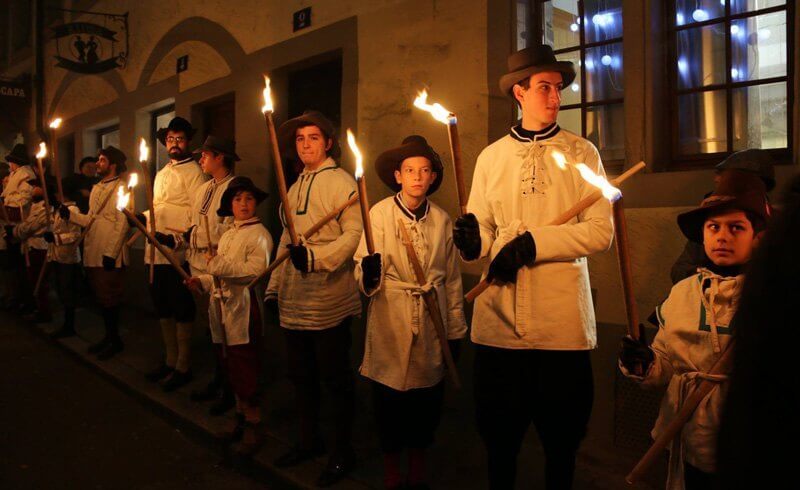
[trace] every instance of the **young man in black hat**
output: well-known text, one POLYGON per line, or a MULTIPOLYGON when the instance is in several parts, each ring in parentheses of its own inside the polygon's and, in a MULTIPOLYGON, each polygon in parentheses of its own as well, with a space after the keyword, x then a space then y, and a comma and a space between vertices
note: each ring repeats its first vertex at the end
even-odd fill
MULTIPOLYGON (((9 174, 3 179, 3 188, 1 196, 4 209, 0 217, 4 226, 13 226, 21 222, 23 214, 27 214, 32 201, 32 187, 28 181, 37 179, 30 165, 30 160, 25 146, 17 143, 10 152, 4 157, 9 166, 9 174)), ((24 308, 24 304, 27 300, 23 293, 24 288, 20 288, 19 284, 27 284, 26 268, 20 244, 14 241, 12 236, 6 234, 0 242, 0 249, 7 256, 5 263, 9 272, 9 277, 17 282, 17 287, 10 287, 7 292, 6 305, 10 308, 24 308)))
MULTIPOLYGON (((273 273, 267 289, 267 300, 277 300, 281 326, 285 329, 288 353, 289 375, 295 387, 300 418, 300 441, 296 447, 275 462, 280 467, 292 466, 325 453, 319 427, 320 381, 329 390, 334 413, 335 437, 326 468, 318 479, 319 486, 328 486, 338 481, 354 468, 355 457, 351 442, 354 407, 354 380, 349 357, 351 342, 350 326, 352 317, 361 313, 361 304, 353 272, 353 255, 358 245, 362 230, 361 220, 356 206, 351 206, 313 236, 302 240, 298 246, 292 246, 288 231, 284 229, 278 249, 289 247, 292 259, 278 267, 273 273)), ((282 152, 295 161, 303 161, 303 170, 288 192, 296 233, 301 234, 325 216, 345 203, 356 191, 356 184, 352 176, 340 168, 336 162, 340 152, 333 124, 319 112, 309 111, 298 117, 290 120, 279 127, 278 136, 282 152)))
POLYGON ((441 185, 444 170, 440 158, 423 137, 414 135, 403 140, 402 145, 379 155, 375 163, 376 172, 383 182, 397 194, 374 205, 370 211, 376 253, 369 256, 363 236, 354 258, 356 262, 355 275, 363 293, 370 297, 364 355, 360 373, 372 381, 374 407, 384 462, 384 484, 387 489, 396 489, 407 483, 411 488, 425 488, 425 451, 432 443, 440 419, 444 390, 445 365, 437 334, 422 296, 431 293, 439 302, 448 340, 455 355, 467 329, 463 311, 463 293, 457 252, 452 241, 452 223, 447 213, 428 199, 441 185), (399 229, 398 219, 406 229, 419 260, 426 272, 426 285, 419 285, 399 229), (405 480, 400 473, 400 453, 408 449, 408 475, 405 480))
POLYGON ((219 240, 219 249, 217 255, 205 254, 206 264, 202 272, 197 272, 186 284, 194 290, 208 292, 211 296, 208 310, 210 327, 218 358, 235 392, 237 423, 233 431, 226 437, 232 442, 241 439, 241 443, 237 450, 241 455, 249 456, 255 453, 263 443, 265 437, 262 421, 258 381, 260 372, 262 352, 261 341, 262 324, 256 297, 247 284, 264 271, 269 263, 273 245, 271 236, 255 214, 257 206, 267 197, 266 193, 257 188, 248 177, 237 177, 232 179, 222 195, 216 214, 221 218, 233 218, 233 223, 219 240), (219 317, 215 301, 222 301, 222 318, 219 317), (225 341, 227 356, 223 359, 221 345, 225 341), (215 290, 214 279, 220 280, 220 290, 215 290))
POLYGON ((128 251, 124 245, 129 227, 125 215, 116 208, 116 193, 118 188, 124 185, 119 176, 127 170, 126 163, 127 158, 123 152, 111 145, 99 151, 97 166, 98 174, 102 180, 93 187, 89 200, 89 214, 76 213, 70 206, 61 205, 58 211, 60 218, 85 228, 90 226, 84 239, 83 262, 98 304, 101 308, 105 327, 105 335, 99 342, 89 347, 89 352, 97 354, 99 360, 108 359, 121 352, 124 346, 119 334, 119 324, 120 306, 124 291, 124 270, 128 263, 128 251))
POLYGON ((84 213, 88 212, 88 202, 92 187, 98 182, 97 171, 97 158, 93 156, 88 156, 81 159, 78 166, 79 172, 63 178, 63 187, 65 195, 69 200, 74 201, 81 212, 84 213))
MULTIPOLYGON (((190 367, 191 338, 195 312, 195 305, 191 292, 183 286, 181 277, 160 252, 155 251, 154 281, 149 288, 160 323, 165 349, 165 358, 155 370, 146 375, 150 381, 161 382, 164 391, 172 391, 190 382, 193 376, 190 367)), ((157 231, 161 233, 173 233, 169 230, 188 230, 191 224, 192 200, 198 189, 205 181, 204 174, 187 149, 195 130, 188 121, 180 117, 173 118, 166 128, 160 128, 157 133, 158 141, 167 148, 170 160, 158 172, 155 177, 153 193, 153 204, 157 231)), ((148 242, 145 251, 145 263, 148 269, 151 262, 151 246, 148 242)), ((184 263, 184 252, 179 250, 174 253, 179 262, 184 263)), ((144 213, 149 225, 150 212, 144 213)))
MULTIPOLYGON (((757 175, 740 170, 721 170, 716 190, 697 208, 678 216, 679 228, 689 240, 702 245, 709 265, 673 286, 668 298, 656 311, 660 328, 650 347, 643 339, 637 341, 628 336, 623 339, 619 360, 620 368, 625 375, 648 387, 661 387, 668 385, 652 434, 655 439, 672 420, 680 409, 695 380, 704 376, 730 345, 734 326, 734 318, 744 280, 744 270, 770 218, 771 209, 766 198, 766 187, 757 175), (643 376, 633 375, 635 366, 642 366, 643 376)), ((671 445, 667 489, 682 488, 689 490, 714 488, 713 477, 716 470, 716 452, 719 423, 728 386, 724 376, 693 413, 671 445)))
POLYGON ((586 431, 593 400, 593 381, 589 352, 596 347, 596 328, 586 256, 609 249, 613 234, 610 203, 603 198, 565 225, 553 226, 549 222, 597 189, 583 179, 575 165, 581 162, 600 177, 605 175, 599 153, 592 143, 559 127, 556 121, 561 103, 561 91, 576 78, 572 63, 557 60, 550 46, 541 45, 513 53, 508 60, 509 72, 500 79, 500 90, 511 97, 522 110, 522 121, 504 137, 483 150, 478 158, 466 214, 455 221, 454 242, 466 261, 490 258, 486 278, 495 283, 475 300, 471 337, 476 346, 474 385, 478 429, 487 450, 490 487, 497 490, 514 487, 517 455, 530 423, 536 427, 545 453, 545 478, 547 488, 571 488, 577 449, 586 431))
MULTIPOLYGON (((234 177, 235 163, 240 160, 235 150, 235 141, 209 135, 200 149, 193 153, 200 156, 199 163, 203 173, 212 178, 197 188, 191 203, 192 214, 188 231, 181 233, 165 234, 157 231, 156 237, 161 243, 176 250, 185 251, 187 260, 190 266, 192 277, 206 273, 206 255, 218 245, 221 235, 233 225, 233 216, 223 216, 217 214, 223 194, 234 177)), ((235 402, 232 392, 218 364, 214 378, 206 390, 192 393, 192 399, 198 401, 217 399, 221 388, 224 395, 210 409, 211 415, 219 415, 232 408, 235 402)))

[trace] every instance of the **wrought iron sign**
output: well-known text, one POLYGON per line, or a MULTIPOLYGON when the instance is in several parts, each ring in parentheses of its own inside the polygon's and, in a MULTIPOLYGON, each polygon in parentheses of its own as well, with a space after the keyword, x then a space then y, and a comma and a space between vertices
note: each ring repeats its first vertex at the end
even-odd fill
POLYGON ((57 9, 62 12, 70 12, 79 16, 82 21, 65 23, 52 27, 53 35, 57 47, 56 66, 64 68, 71 71, 88 74, 95 74, 126 66, 128 55, 128 13, 118 14, 57 9))

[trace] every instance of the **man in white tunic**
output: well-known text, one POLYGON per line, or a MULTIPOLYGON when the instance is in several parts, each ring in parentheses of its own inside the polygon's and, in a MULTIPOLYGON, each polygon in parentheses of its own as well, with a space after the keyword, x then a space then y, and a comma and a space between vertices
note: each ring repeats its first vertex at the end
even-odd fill
POLYGON ((557 61, 549 45, 527 48, 508 57, 509 72, 500 79, 500 90, 512 97, 522 110, 522 121, 505 136, 482 151, 477 161, 466 215, 455 221, 454 240, 465 260, 488 259, 488 278, 495 283, 475 301, 471 338, 476 345, 474 384, 478 428, 487 450, 490 488, 513 488, 517 456, 528 426, 533 422, 542 443, 546 461, 545 476, 547 488, 571 488, 576 452, 585 433, 593 401, 593 381, 589 354, 596 346, 596 329, 586 256, 609 249, 613 234, 610 203, 603 198, 565 225, 555 226, 547 224, 596 189, 581 177, 575 165, 584 163, 594 174, 605 175, 598 151, 590 142, 559 127, 556 121, 561 102, 561 90, 569 86, 576 74, 571 63, 557 61))
MULTIPOLYGON (((30 160, 26 147, 22 144, 16 144, 10 153, 5 156, 5 160, 9 167, 9 174, 3 179, 2 202, 5 211, 0 217, 4 227, 13 226, 21 222, 23 214, 28 215, 32 197, 32 187, 27 181, 37 178, 30 164, 30 160)), ((9 280, 14 284, 9 284, 5 293, 5 306, 12 309, 21 308, 23 311, 29 299, 25 297, 27 278, 25 265, 20 244, 14 241, 13 236, 5 232, 4 239, 0 241, 0 250, 7 256, 3 263, 7 271, 9 280)))

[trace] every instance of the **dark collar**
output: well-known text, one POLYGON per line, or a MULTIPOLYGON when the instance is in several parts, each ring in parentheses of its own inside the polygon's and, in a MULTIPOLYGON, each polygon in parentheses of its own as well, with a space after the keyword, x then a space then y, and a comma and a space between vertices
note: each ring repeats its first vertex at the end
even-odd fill
POLYGON ((416 221, 420 221, 426 217, 428 213, 430 205, 429 201, 426 198, 425 203, 414 210, 408 209, 402 200, 399 193, 394 196, 394 202, 403 213, 405 215, 410 219, 416 221))
POLYGON ((515 139, 522 142, 533 142, 548 139, 556 135, 560 131, 560 127, 555 123, 539 131, 533 131, 524 129, 521 124, 521 123, 511 128, 510 135, 515 139))

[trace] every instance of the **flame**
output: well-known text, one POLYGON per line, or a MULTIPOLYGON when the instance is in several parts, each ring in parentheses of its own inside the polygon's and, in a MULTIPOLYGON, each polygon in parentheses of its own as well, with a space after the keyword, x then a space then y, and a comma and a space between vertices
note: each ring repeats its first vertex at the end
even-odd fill
POLYGON ((565 170, 567 165, 565 156, 560 152, 558 151, 553 151, 552 156, 555 161, 557 165, 561 170, 565 170))
POLYGON ((350 149, 354 155, 356 160, 356 165, 355 178, 358 179, 362 178, 363 174, 363 157, 360 150, 357 145, 355 138, 351 130, 347 128, 347 139, 348 145, 350 149))
POLYGON ((142 162, 147 162, 149 158, 149 148, 146 143, 144 138, 140 138, 139 151, 139 161, 142 162))
POLYGON ((622 195, 620 190, 610 184, 608 180, 599 175, 596 174, 583 163, 579 163, 575 165, 583 178, 589 183, 599 188, 605 198, 612 202, 618 200, 622 195))
POLYGON ((262 113, 273 112, 274 108, 271 96, 270 79, 264 74, 265 87, 263 91, 264 106, 262 106, 262 113))
POLYGON ((452 121, 455 122, 455 115, 438 103, 430 104, 427 103, 427 96, 428 98, 427 90, 422 90, 414 101, 413 105, 418 108, 428 112, 432 115, 435 120, 447 124, 452 121))
POLYGON ((62 118, 59 117, 54 119, 50 122, 49 127, 52 129, 58 129, 62 123, 62 118))
POLYGON ((39 150, 35 156, 38 159, 42 159, 46 157, 47 155, 47 147, 45 143, 41 142, 39 145, 39 150))
POLYGON ((128 189, 132 189, 138 185, 138 175, 135 171, 129 174, 128 187, 128 189))
POLYGON ((125 191, 123 187, 119 187, 117 194, 117 201, 116 208, 120 211, 127 208, 130 198, 130 193, 125 191))

